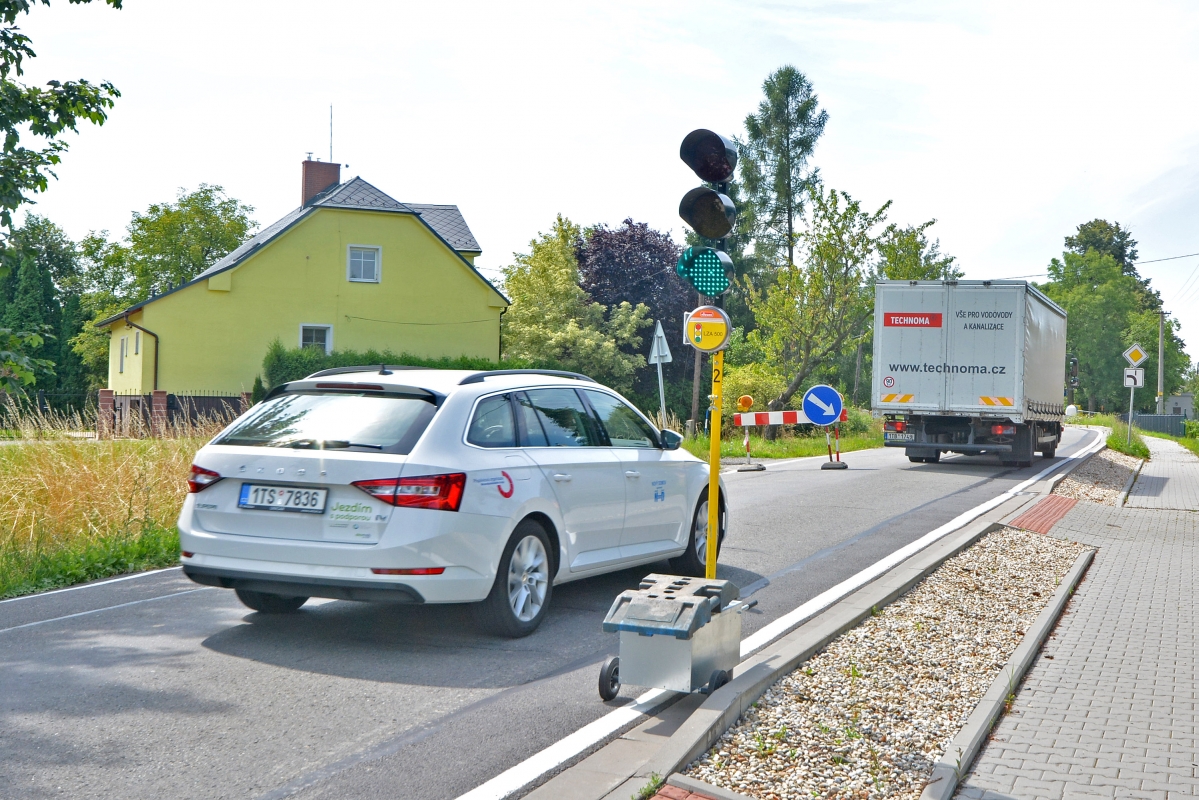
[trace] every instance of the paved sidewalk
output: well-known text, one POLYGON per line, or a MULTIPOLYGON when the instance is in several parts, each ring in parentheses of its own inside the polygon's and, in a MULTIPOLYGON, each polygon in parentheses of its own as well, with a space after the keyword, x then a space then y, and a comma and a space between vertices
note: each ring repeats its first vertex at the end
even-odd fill
POLYGON ((1199 458, 1174 441, 1146 436, 1144 438, 1152 456, 1144 465, 1129 495, 1126 506, 1136 508, 1199 510, 1199 458))
MULTIPOLYGON (((1199 539, 1199 513, 1183 511, 1108 507, 1080 501, 1049 534, 1099 547, 1093 565, 1054 633, 1019 690, 1011 712, 1002 718, 956 796, 976 800, 1095 798, 1159 798, 1165 800, 1199 797, 1199 764, 1196 663, 1199 659, 1199 642, 1196 635, 1196 544, 1199 539)), ((1150 496, 1168 502, 1185 502, 1199 492, 1199 460, 1192 471, 1185 461, 1167 456, 1159 461, 1164 490, 1150 496)), ((1183 449, 1171 442, 1150 439, 1154 462, 1160 458, 1157 443, 1183 449)))

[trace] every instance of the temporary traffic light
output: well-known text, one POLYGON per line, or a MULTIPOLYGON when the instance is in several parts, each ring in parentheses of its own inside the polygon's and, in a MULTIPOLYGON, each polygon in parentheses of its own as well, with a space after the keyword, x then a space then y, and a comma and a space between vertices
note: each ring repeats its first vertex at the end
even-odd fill
MULTIPOLYGON (((687 134, 680 148, 680 157, 704 182, 719 184, 726 191, 724 186, 734 175, 737 162, 737 150, 730 140, 710 130, 699 129, 687 134)), ((736 208, 728 196, 707 186, 700 186, 686 193, 679 206, 680 217, 702 237, 721 240, 732 231, 736 220, 736 208)), ((704 296, 716 297, 728 290, 730 284, 729 275, 733 270, 733 262, 725 252, 708 247, 691 247, 684 251, 677 264, 677 273, 704 296)))
POLYGON ((730 285, 729 274, 733 269, 733 262, 726 253, 707 247, 688 247, 682 254, 677 264, 677 273, 703 295, 710 297, 716 297, 727 291, 730 285))
POLYGON ((687 135, 683 141, 680 150, 680 158, 703 180, 710 183, 725 183, 733 177, 737 161, 737 151, 732 142, 724 137, 710 130, 698 129, 687 135))

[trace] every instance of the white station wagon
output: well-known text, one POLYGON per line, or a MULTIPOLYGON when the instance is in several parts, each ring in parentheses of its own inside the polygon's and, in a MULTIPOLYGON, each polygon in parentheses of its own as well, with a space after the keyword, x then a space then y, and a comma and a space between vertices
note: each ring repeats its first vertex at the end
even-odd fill
MULTIPOLYGON (((528 370, 468 371, 375 367, 331 369, 278 387, 197 453, 179 523, 183 571, 197 583, 234 589, 244 605, 264 613, 294 612, 310 597, 409 603, 472 603, 485 629, 507 636, 527 636, 541 623, 555 584, 670 558, 677 573, 703 576, 707 536, 708 465, 681 449, 679 433, 658 430, 619 394, 580 374, 528 370)), ((728 527, 721 486, 721 540, 728 527)))

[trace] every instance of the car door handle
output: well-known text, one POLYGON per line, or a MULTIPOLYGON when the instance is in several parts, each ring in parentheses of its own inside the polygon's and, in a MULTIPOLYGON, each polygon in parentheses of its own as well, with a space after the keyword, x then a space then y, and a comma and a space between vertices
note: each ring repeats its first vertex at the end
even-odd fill
POLYGON ((639 478, 642 473, 635 471, 625 471, 626 477, 631 478, 639 478))
POLYGON ((554 480, 560 482, 567 482, 571 481, 572 477, 570 474, 556 473, 553 476, 554 480))

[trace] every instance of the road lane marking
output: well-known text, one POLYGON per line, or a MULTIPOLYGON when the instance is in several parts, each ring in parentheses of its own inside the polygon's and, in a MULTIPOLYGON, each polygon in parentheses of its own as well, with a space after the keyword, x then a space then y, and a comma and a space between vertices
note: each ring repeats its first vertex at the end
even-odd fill
MULTIPOLYGON (((1047 475, 1074 461, 1100 450, 1106 441, 1102 435, 1098 435, 1096 441, 1073 455, 1065 457, 996 497, 964 513, 779 618, 742 641, 740 654, 743 658, 789 632, 803 622, 877 577, 900 562, 1012 498, 1047 475)), ((501 800, 528 785, 637 720, 675 693, 664 690, 651 690, 637 698, 634 704, 617 709, 583 727, 461 796, 456 800, 501 800)))
POLYGON ((92 588, 118 582, 141 578, 174 570, 181 570, 180 566, 147 571, 105 580, 54 590, 25 595, 19 597, 0 600, 0 605, 25 600, 44 597, 60 593, 92 588))
POLYGON ((26 623, 6 628, 0 629, 1 633, 47 624, 53 622, 70 619, 134 605, 180 596, 202 591, 206 591, 214 587, 200 587, 197 588, 151 598, 143 599, 66 615, 43 620, 26 623))

